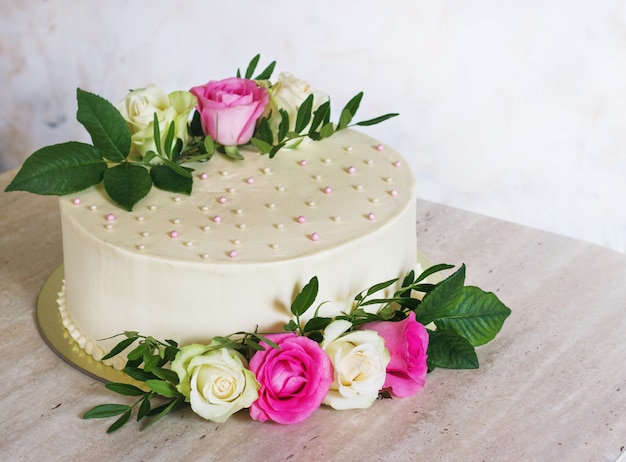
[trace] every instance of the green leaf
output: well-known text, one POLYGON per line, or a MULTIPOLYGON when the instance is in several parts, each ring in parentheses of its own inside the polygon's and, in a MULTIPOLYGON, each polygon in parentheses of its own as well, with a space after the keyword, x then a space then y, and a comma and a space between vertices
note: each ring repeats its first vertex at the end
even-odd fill
POLYGON ((147 416, 150 412, 151 411, 151 407, 150 394, 146 394, 145 398, 142 400, 138 409, 137 416, 137 421, 138 421, 147 416))
POLYGON ((281 108, 278 113, 281 115, 281 120, 279 124, 277 138, 277 142, 282 142, 286 137, 289 130, 290 120, 289 115, 287 111, 281 108))
POLYGON ((212 154, 215 152, 215 143, 211 136, 207 135, 204 139, 204 147, 207 153, 212 154))
POLYGON ((117 430, 127 423, 130 419, 132 410, 130 408, 128 411, 121 415, 119 419, 114 422, 107 430, 107 433, 111 433, 117 430))
POLYGON ((378 124, 391 118, 395 117, 399 115, 398 113, 389 113, 384 115, 375 118, 364 121, 359 122, 354 125, 358 126, 370 126, 378 124))
POLYGON ((151 370, 156 376, 163 380, 176 384, 180 381, 177 373, 171 370, 160 367, 157 367, 151 370))
POLYGON ((301 292, 296 296, 291 306, 291 311, 295 316, 300 316, 306 312, 311 306, 314 302, 318 292, 318 280, 315 275, 303 288, 301 292))
MULTIPOLYGON (((172 150, 175 132, 175 126, 174 122, 171 122, 168 129, 164 142, 164 146, 163 147, 166 155, 168 159, 173 160, 172 154, 172 150)), ((160 139, 158 142, 160 143, 160 139)), ((155 117, 156 119, 156 112, 155 117)))
POLYGON ((192 190, 193 180, 191 176, 184 176, 173 170, 169 164, 160 164, 152 167, 150 171, 150 175, 155 186, 160 189, 171 192, 190 195, 192 190))
POLYGON ((156 368, 159 362, 160 358, 158 355, 151 354, 149 355, 144 356, 144 369, 146 372, 150 372, 154 373, 154 368, 156 368))
POLYGON ((475 369, 479 367, 479 363, 473 346, 464 338, 450 331, 429 331, 429 343, 427 351, 427 361, 430 371, 438 367, 452 369, 475 369))
POLYGON ((376 284, 369 288, 366 294, 366 297, 371 295, 390 286, 399 280, 396 278, 380 283, 376 284))
POLYGON ((145 382, 149 380, 156 380, 157 376, 152 373, 144 371, 143 369, 136 367, 130 367, 126 366, 124 371, 128 376, 136 380, 141 382, 145 382))
POLYGON ((224 146, 224 150, 227 157, 236 160, 242 160, 244 159, 240 152, 239 151, 238 146, 224 146))
POLYGON ((156 408, 149 412, 149 415, 156 415, 142 430, 148 428, 170 412, 185 401, 183 396, 178 396, 169 403, 165 405, 156 408))
POLYGON ((262 72, 255 77, 254 76, 254 80, 268 80, 271 78, 271 74, 273 73, 276 63, 276 61, 272 61, 262 72))
POLYGON ((152 180, 150 175, 145 167, 125 162, 114 167, 106 169, 103 176, 105 189, 110 198, 127 211, 131 211, 136 203, 148 194, 152 186, 152 180))
POLYGON ((139 345, 127 354, 127 359, 133 361, 137 360, 142 359, 147 350, 148 350, 148 346, 145 342, 141 342, 139 345))
POLYGON ((26 191, 43 195, 64 195, 81 191, 102 181, 103 173, 107 167, 100 154, 92 145, 76 142, 70 142, 42 148, 34 153, 27 159, 10 184, 6 187, 5 191, 26 191))
POLYGON ((321 129, 320 132, 320 139, 328 138, 329 137, 333 135, 335 131, 333 124, 331 122, 327 122, 329 123, 324 124, 321 129))
POLYGON ((174 398, 180 396, 180 394, 172 384, 166 381, 162 380, 156 380, 152 379, 145 382, 149 389, 153 391, 158 394, 167 398, 174 398))
POLYGON ((114 416, 119 415, 130 410, 131 408, 130 406, 119 404, 102 404, 94 407, 83 414, 83 419, 102 418, 106 418, 114 416))
POLYGON ((436 288, 426 295, 419 306, 419 310, 416 311, 416 320, 424 325, 447 316, 455 311, 463 290, 465 277, 465 265, 462 265, 457 271, 443 281, 438 284, 436 288))
POLYGON ((131 144, 131 134, 125 121, 118 110, 107 100, 97 95, 82 90, 78 87, 77 92, 78 109, 76 118, 86 129, 90 135, 94 145, 105 159, 115 162, 122 162, 129 153, 131 144))
POLYGON ((298 328, 298 326, 294 320, 292 318, 288 323, 283 326, 283 330, 287 332, 296 332, 298 328))
POLYGON ((485 292, 477 287, 470 286, 463 288, 460 299, 454 310, 445 317, 434 322, 440 330, 452 330, 469 341, 474 346, 482 345, 492 340, 500 330, 505 320, 512 311, 502 303, 495 294, 485 292))
POLYGON ((438 264, 430 267, 425 270, 419 275, 415 281, 415 282, 419 282, 438 272, 445 270, 450 269, 454 267, 454 265, 446 264, 438 264))
POLYGON ((196 110, 194 110, 191 121, 189 125, 189 129, 193 137, 200 137, 205 136, 202 129, 201 114, 196 110))
POLYGON ((260 54, 256 54, 252 59, 248 65, 246 71, 244 75, 244 78, 249 79, 251 78, 257 66, 260 59, 260 54))
POLYGON ((109 353, 105 355, 102 359, 103 360, 109 359, 115 356, 124 350, 134 342, 137 340, 138 336, 132 336, 127 338, 126 338, 118 343, 109 353))
POLYGON ((325 122, 327 122, 330 114, 330 101, 327 101, 322 104, 315 110, 309 131, 313 132, 325 122))
POLYGON ((310 94, 303 102, 299 108, 297 112, 295 126, 294 131, 299 134, 303 131, 311 120, 311 116, 313 104, 314 95, 310 94))
POLYGON ((333 320, 332 318, 320 317, 313 317, 306 323, 303 329, 304 333, 325 329, 333 320))
POLYGON ((351 99, 346 105, 343 109, 341 113, 340 118, 338 125, 337 130, 338 131, 347 127, 356 113, 360 105, 361 100, 363 96, 363 92, 360 92, 351 99))
POLYGON ((108 389, 120 394, 127 396, 141 396, 145 394, 145 392, 139 388, 133 385, 124 383, 108 383, 104 385, 108 389))
POLYGON ((256 147, 260 152, 264 154, 268 154, 271 151, 272 147, 270 144, 258 138, 257 138, 252 137, 250 141, 251 141, 252 145, 256 147))

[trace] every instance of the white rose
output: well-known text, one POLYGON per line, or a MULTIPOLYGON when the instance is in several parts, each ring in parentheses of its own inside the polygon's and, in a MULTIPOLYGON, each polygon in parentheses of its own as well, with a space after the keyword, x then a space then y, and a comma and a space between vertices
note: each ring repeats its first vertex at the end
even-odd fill
POLYGON ((182 348, 172 363, 171 367, 179 376, 178 390, 187 397, 193 411, 203 418, 217 422, 224 422, 234 413, 251 405, 258 397, 259 385, 253 373, 247 369, 247 363, 244 357, 234 350, 226 348, 213 349, 204 345, 193 344, 182 348))
POLYGON ((362 330, 345 333, 353 325, 347 320, 336 320, 326 327, 321 345, 329 356, 334 368, 334 379, 329 392, 323 403, 340 410, 344 409, 367 408, 374 402, 385 381, 387 365, 391 359, 383 339, 374 331, 362 330))
POLYGON ((273 132, 276 133, 281 120, 281 116, 278 109, 284 109, 289 115, 289 130, 294 131, 297 113, 300 106, 309 95, 313 94, 313 106, 312 110, 314 111, 321 105, 329 100, 329 95, 314 88, 307 82, 294 76, 290 73, 281 73, 278 78, 277 82, 270 88, 270 103, 266 111, 266 115, 269 115, 269 122, 273 132))
POLYGON ((143 157, 147 151, 156 151, 154 136, 154 114, 156 113, 159 124, 162 144, 172 121, 175 127, 175 137, 183 140, 183 148, 187 143, 189 138, 187 126, 190 112, 197 105, 197 99, 191 93, 184 91, 176 91, 167 95, 163 89, 153 84, 151 84, 144 88, 130 91, 124 100, 118 104, 117 108, 126 122, 131 132, 131 145, 133 150, 143 157))

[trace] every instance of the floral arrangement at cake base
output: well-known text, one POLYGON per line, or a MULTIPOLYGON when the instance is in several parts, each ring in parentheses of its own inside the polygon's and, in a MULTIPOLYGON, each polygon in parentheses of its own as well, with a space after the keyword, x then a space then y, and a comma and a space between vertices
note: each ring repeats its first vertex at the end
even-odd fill
POLYGON ((253 420, 292 424, 304 421, 322 404, 338 410, 369 408, 378 397, 409 397, 423 389, 428 371, 438 368, 475 369, 480 365, 474 348, 493 340, 511 311, 495 295, 465 284, 465 265, 437 284, 427 283, 427 278, 438 272, 451 269, 451 265, 441 264, 430 267, 418 276, 412 271, 401 281, 401 287, 389 298, 377 298, 376 294, 399 281, 395 279, 377 284, 356 295, 352 306, 345 312, 333 318, 317 316, 317 312, 305 323, 301 318, 315 306, 318 289, 318 280, 314 276, 295 298, 291 306, 293 318, 280 333, 241 332, 211 339, 205 344, 178 345, 174 340, 161 341, 135 332, 121 334, 124 338, 104 359, 120 354, 130 347, 124 372, 141 384, 107 383, 107 388, 122 395, 137 397, 133 404, 106 404, 97 406, 83 414, 85 419, 118 417, 107 431, 112 432, 126 424, 135 411, 137 420, 149 419, 148 427, 176 408, 187 405, 200 417, 217 422, 224 422, 234 413, 247 408, 253 420))

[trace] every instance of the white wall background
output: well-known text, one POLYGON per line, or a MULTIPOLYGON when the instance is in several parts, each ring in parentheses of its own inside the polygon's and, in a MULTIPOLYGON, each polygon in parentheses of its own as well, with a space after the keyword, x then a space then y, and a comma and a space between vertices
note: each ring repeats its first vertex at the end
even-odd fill
POLYGON ((70 0, 0 0, 0 170, 17 167, 27 155, 43 145, 87 138, 76 119, 75 87, 80 87, 118 102, 129 89, 156 83, 169 91, 232 76, 237 67, 245 67, 252 56, 261 52, 264 64, 276 58, 279 70, 290 71, 331 94, 337 109, 359 90, 366 91, 360 114, 363 119, 396 110, 402 117, 365 130, 401 151, 414 167, 422 198, 572 236, 626 252, 626 3, 621 0, 439 0, 318 0, 303 2, 284 0, 203 1, 127 0, 90 1, 70 0))

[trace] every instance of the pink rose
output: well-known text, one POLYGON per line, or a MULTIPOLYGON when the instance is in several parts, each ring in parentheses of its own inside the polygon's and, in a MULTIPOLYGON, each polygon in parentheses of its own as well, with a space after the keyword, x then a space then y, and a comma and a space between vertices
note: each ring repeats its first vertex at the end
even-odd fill
POLYGON ((364 324, 361 328, 376 331, 385 341, 385 345, 390 354, 391 358, 386 370, 386 377, 383 388, 389 388, 396 397, 406 397, 417 393, 424 385, 428 368, 426 363, 428 343, 428 333, 424 326, 416 321, 414 312, 411 312, 407 318, 399 322, 391 322, 381 321, 364 324))
POLYGON ((189 91, 199 99, 197 108, 201 117, 202 128, 205 135, 210 135, 213 140, 224 146, 235 146, 247 143, 253 135, 256 122, 263 113, 265 108, 269 102, 269 95, 266 89, 257 85, 255 81, 241 78, 230 78, 218 81, 211 81, 204 85, 194 87, 189 91))
POLYGON ((330 359, 317 343, 309 338, 292 333, 267 335, 267 338, 279 345, 280 349, 273 348, 263 343, 265 350, 256 352, 249 362, 249 369, 255 374, 260 386, 258 399, 250 406, 250 414, 253 419, 263 422, 269 420, 284 424, 291 424, 301 422, 310 416, 321 404, 326 395, 333 380, 333 370, 330 359))

